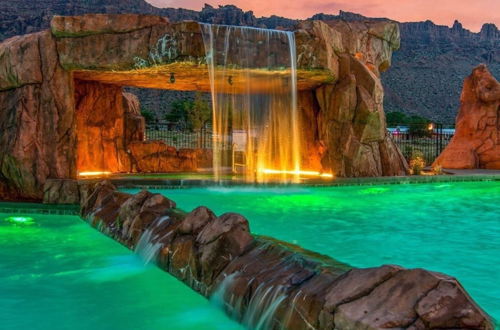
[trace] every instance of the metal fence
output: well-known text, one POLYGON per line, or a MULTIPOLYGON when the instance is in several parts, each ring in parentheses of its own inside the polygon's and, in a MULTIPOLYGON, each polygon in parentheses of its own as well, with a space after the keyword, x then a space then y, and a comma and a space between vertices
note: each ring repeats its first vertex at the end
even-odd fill
POLYGON ((188 148, 189 149, 212 149, 212 141, 213 135, 212 131, 208 129, 204 129, 196 131, 183 130, 171 129, 167 126, 153 125, 146 127, 146 140, 157 140, 164 141, 167 145, 175 147, 178 149, 188 148))
POLYGON ((455 131, 454 128, 444 128, 442 124, 433 124, 421 123, 423 124, 399 125, 394 125, 388 129, 396 143, 405 157, 408 161, 416 155, 422 155, 427 165, 433 164, 433 162, 445 148, 453 136, 455 131))
MULTIPOLYGON (((430 165, 448 144, 454 134, 454 128, 445 128, 440 124, 418 124, 406 125, 402 124, 393 126, 388 128, 394 140, 407 160, 409 161, 414 155, 418 154, 422 155, 427 165, 430 165)), ((192 149, 213 149, 213 132, 211 128, 194 131, 173 129, 166 125, 148 125, 146 129, 146 140, 159 140, 164 141, 167 145, 175 147, 179 149, 187 148, 192 149)), ((233 144, 232 136, 227 136, 222 139, 225 142, 221 145, 223 150, 233 150, 233 144)))

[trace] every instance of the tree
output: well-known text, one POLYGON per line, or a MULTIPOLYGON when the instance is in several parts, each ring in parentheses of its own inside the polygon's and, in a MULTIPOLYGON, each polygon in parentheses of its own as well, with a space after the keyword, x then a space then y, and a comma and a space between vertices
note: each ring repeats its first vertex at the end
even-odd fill
POLYGON ((165 115, 165 119, 168 121, 173 122, 178 122, 182 120, 185 120, 185 104, 186 100, 184 99, 180 99, 178 100, 174 100, 171 104, 171 111, 165 115))
POLYGON ((428 136, 432 134, 432 130, 428 129, 431 120, 417 115, 413 115, 409 116, 401 112, 391 112, 386 115, 387 126, 394 127, 400 125, 408 126, 409 132, 411 135, 418 136, 428 136))
POLYGON ((201 93, 197 92, 195 96, 195 100, 187 110, 187 121, 188 125, 191 130, 199 130, 203 128, 211 121, 212 115, 212 110, 208 102, 203 99, 201 93))
POLYGON ((386 117, 387 125, 391 127, 403 124, 405 124, 407 121, 408 116, 405 114, 401 112, 390 112, 386 114, 386 117))
POLYGON ((409 133, 415 136, 419 136, 421 137, 428 136, 432 136, 432 130, 433 129, 429 130, 429 125, 431 122, 430 120, 420 116, 414 115, 409 117, 408 123, 409 127, 409 133))
POLYGON ((176 100, 171 103, 171 111, 164 117, 170 122, 174 122, 186 127, 190 130, 193 131, 199 130, 206 126, 211 120, 211 116, 212 116, 210 104, 204 100, 201 93, 197 92, 194 101, 185 99, 176 100))
POLYGON ((155 120, 155 116, 152 111, 151 111, 146 108, 141 108, 141 115, 144 117, 145 121, 148 125, 153 124, 155 120))

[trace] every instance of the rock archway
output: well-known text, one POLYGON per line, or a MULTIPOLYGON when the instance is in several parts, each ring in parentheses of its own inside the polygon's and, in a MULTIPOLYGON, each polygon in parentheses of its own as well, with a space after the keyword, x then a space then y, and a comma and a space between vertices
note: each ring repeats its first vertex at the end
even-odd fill
MULTIPOLYGON (((204 61, 205 54, 199 25, 195 22, 170 23, 162 17, 142 15, 86 15, 70 17, 53 17, 50 30, 9 39, 0 45, 0 196, 4 199, 40 199, 43 193, 43 185, 48 178, 74 179, 83 168, 120 172, 141 171, 141 164, 154 167, 159 171, 182 171, 196 166, 197 158, 196 152, 179 151, 160 143, 142 141, 144 128, 132 96, 121 93, 124 86, 185 90, 209 90, 208 75, 204 61)), ((390 66, 391 52, 399 47, 399 31, 396 23, 380 22, 305 21, 298 25, 295 34, 297 45, 299 106, 303 120, 304 158, 339 176, 377 176, 406 174, 406 162, 386 132, 385 119, 382 103, 384 92, 378 75, 390 66)), ((238 85, 238 70, 234 69, 234 83, 238 85)))

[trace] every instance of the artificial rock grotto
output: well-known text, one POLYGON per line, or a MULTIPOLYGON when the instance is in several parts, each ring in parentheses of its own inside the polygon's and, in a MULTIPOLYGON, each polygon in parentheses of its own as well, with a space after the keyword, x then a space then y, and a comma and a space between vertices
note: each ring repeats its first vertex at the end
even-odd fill
MULTIPOLYGON (((11 38, 0 44, 0 196, 4 199, 41 200, 46 179, 76 179, 79 171, 142 172, 192 171, 210 161, 211 156, 198 150, 178 150, 158 141, 144 141, 144 123, 140 116, 136 99, 122 91, 123 86, 179 90, 211 90, 205 62, 205 51, 199 24, 195 22, 170 23, 163 17, 140 15, 85 15, 70 17, 53 17, 50 30, 11 38), (170 82, 171 73, 175 73, 175 83, 170 82)), ((296 39, 298 100, 303 144, 301 158, 304 163, 339 176, 377 176, 406 174, 406 162, 386 132, 385 118, 382 104, 383 90, 379 77, 390 65, 392 51, 399 47, 399 32, 396 24, 388 22, 307 21, 298 25, 294 33, 296 39)), ((236 89, 239 75, 237 67, 234 72, 236 89)))

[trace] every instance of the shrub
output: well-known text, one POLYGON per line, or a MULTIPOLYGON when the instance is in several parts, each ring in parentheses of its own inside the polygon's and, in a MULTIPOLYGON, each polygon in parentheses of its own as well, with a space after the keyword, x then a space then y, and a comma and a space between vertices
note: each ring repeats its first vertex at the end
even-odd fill
POLYGON ((437 165, 433 166, 433 173, 436 175, 442 175, 443 173, 443 169, 441 165, 437 165))
POLYGON ((423 153, 419 150, 414 149, 412 153, 411 158, 409 164, 410 170, 410 174, 415 175, 421 175, 422 171, 423 170, 425 166, 425 162, 424 158, 423 153))

